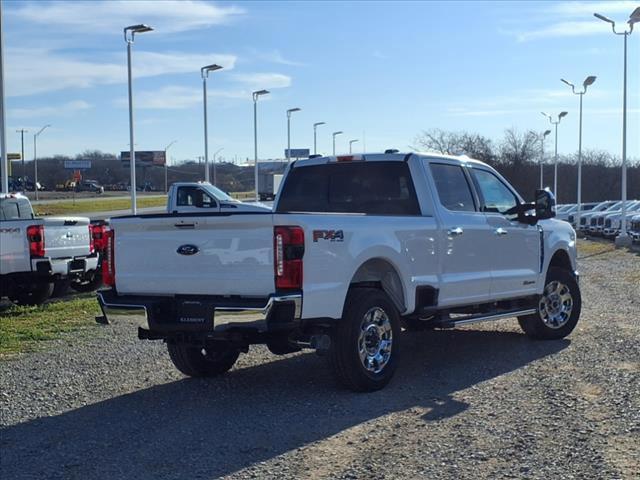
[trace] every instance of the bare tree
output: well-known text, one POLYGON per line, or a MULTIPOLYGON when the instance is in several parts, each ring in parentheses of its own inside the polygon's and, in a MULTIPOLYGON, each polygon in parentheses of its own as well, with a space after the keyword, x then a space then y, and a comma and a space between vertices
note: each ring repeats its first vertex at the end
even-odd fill
POLYGON ((481 135, 467 132, 448 132, 438 129, 430 129, 423 132, 415 138, 414 143, 415 147, 451 155, 459 155, 464 154, 476 159, 490 163, 494 163, 496 159, 491 140, 481 135))
POLYGON ((514 165, 520 165, 536 161, 539 157, 540 153, 540 135, 532 130, 521 133, 515 128, 505 130, 504 138, 500 146, 500 155, 502 163, 514 165))

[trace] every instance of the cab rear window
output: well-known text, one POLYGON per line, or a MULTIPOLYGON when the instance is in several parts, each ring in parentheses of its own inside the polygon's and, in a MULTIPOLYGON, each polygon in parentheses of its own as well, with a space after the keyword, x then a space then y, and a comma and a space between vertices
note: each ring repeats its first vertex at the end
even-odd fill
POLYGON ((288 212, 337 213, 359 213, 377 215, 420 215, 420 209, 408 166, 405 162, 368 162, 336 163, 294 168, 289 172, 282 190, 277 208, 278 213, 288 212))
POLYGON ((0 200, 0 220, 25 220, 33 218, 33 213, 28 200, 22 199, 9 198, 0 200))

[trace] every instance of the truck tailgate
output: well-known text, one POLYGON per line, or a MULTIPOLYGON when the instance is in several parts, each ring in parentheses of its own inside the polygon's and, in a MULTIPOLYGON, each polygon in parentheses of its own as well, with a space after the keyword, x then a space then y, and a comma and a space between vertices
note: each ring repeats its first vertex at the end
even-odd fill
POLYGON ((191 216, 150 216, 114 218, 110 221, 115 234, 115 255, 116 287, 119 294, 155 295, 232 295, 265 297, 274 292, 273 243, 273 215, 269 212, 254 214, 207 215, 191 216))
POLYGON ((78 256, 86 256, 90 254, 90 242, 89 219, 85 217, 48 217, 40 219, 44 226, 44 233, 45 255, 53 259, 60 258, 70 258, 78 256))

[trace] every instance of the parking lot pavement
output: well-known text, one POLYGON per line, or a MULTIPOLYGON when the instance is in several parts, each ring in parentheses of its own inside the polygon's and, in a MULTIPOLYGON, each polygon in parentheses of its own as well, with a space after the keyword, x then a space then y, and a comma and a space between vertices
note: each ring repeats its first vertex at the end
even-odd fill
POLYGON ((95 327, 93 336, 66 338, 49 351, 30 354, 0 363, 2 423, 0 468, 3 478, 133 478, 144 479, 207 478, 517 478, 636 479, 640 470, 640 288, 640 256, 625 251, 609 251, 590 255, 580 260, 583 312, 579 326, 567 340, 540 343, 525 338, 514 321, 481 324, 458 330, 405 334, 403 357, 395 378, 385 390, 371 394, 355 394, 336 387, 322 358, 308 352, 276 358, 263 348, 251 349, 228 375, 215 379, 186 379, 174 370, 161 343, 137 341, 134 331, 126 327, 95 327))

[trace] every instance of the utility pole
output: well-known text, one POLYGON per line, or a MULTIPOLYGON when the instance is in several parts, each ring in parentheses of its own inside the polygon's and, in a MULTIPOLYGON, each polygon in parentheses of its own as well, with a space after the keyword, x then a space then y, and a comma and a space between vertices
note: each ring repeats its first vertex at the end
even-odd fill
POLYGON ((8 184, 9 170, 8 155, 7 151, 5 121, 5 112, 4 75, 4 60, 3 41, 4 33, 2 8, 3 10, 3 2, 0 0, 0 148, 1 152, 0 177, 2 177, 2 184, 0 190, 5 193, 9 193, 9 182, 8 184))
POLYGON ((28 130, 24 129, 20 129, 16 132, 21 134, 21 151, 22 173, 22 177, 23 191, 26 190, 25 175, 26 175, 25 164, 24 143, 24 134, 28 132, 28 130))

